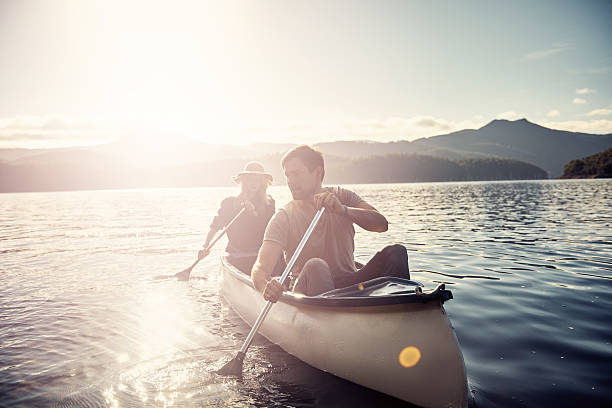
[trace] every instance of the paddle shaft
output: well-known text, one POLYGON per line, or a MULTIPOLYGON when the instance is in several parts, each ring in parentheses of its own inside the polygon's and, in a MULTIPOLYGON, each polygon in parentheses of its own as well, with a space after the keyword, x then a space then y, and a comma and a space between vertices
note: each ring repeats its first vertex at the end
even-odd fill
MULTIPOLYGON (((208 244, 208 246, 204 249, 208 252, 213 246, 227 231, 231 226, 238 218, 241 215, 246 211, 246 208, 242 208, 238 213, 223 229, 220 234, 219 233, 212 242, 208 244)), ((187 279, 192 270, 203 257, 198 257, 192 265, 184 271, 175 275, 186 275, 185 280, 187 279)))
POLYGON ((238 218, 240 216, 247 210, 243 207, 233 219, 226 225, 222 231, 206 248, 207 251, 211 249, 216 242, 224 235, 231 226, 238 218))
MULTIPOLYGON (((281 285, 283 285, 290 272, 312 232, 316 226, 324 211, 325 207, 318 210, 290 260, 281 276, 280 281, 281 285)), ((273 304, 273 301, 268 301, 266 305, 261 312, 258 317, 241 348, 239 354, 244 355, 249 347, 254 337, 273 304)))

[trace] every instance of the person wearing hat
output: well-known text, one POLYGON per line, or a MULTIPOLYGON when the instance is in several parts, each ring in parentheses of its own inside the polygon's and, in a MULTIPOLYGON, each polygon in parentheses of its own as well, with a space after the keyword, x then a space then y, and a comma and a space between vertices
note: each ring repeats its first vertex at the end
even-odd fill
MULTIPOLYGON (((266 172, 262 164, 252 160, 246 164, 243 171, 234 176, 233 180, 240 185, 240 193, 236 196, 227 197, 221 203, 218 213, 213 219, 203 247, 207 248, 217 231, 222 229, 237 215, 242 208, 246 208, 246 210, 227 231, 228 241, 226 249, 230 262, 244 272, 249 274, 263 240, 264 231, 275 210, 275 203, 272 197, 267 194, 267 189, 273 179, 272 175, 266 172)), ((199 259, 209 254, 205 248, 198 252, 199 259)))

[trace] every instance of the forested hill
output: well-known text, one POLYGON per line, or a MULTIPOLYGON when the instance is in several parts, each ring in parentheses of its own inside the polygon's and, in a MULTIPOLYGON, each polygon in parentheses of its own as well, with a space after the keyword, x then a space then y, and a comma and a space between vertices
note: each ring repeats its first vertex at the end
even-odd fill
POLYGON ((467 129, 447 134, 418 139, 413 141, 401 141, 385 143, 351 141, 322 143, 317 146, 324 153, 347 157, 388 154, 411 153, 442 157, 449 159, 500 157, 531 163, 547 171, 550 177, 559 177, 563 171, 563 167, 569 160, 590 155, 612 146, 612 134, 602 135, 571 132, 546 128, 524 119, 514 121, 494 120, 480 129, 467 129))
MULTIPOLYGON (((0 192, 53 191, 100 189, 224 186, 233 185, 232 176, 238 173, 246 161, 242 159, 227 159, 187 165, 143 168, 104 155, 82 154, 79 160, 65 160, 60 162, 30 161, 11 163, 0 163, 0 192)), ((515 160, 491 158, 454 160, 414 154, 363 157, 352 160, 335 156, 326 156, 326 171, 324 184, 418 182, 487 180, 534 179, 547 178, 547 173, 539 167, 515 160)), ((273 174, 276 184, 283 184, 285 179, 280 164, 280 153, 250 158, 260 160, 268 171, 273 174)))
POLYGON ((560 178, 612 178, 612 148, 608 148, 608 149, 593 155, 579 159, 572 160, 564 166, 564 173, 560 178))
POLYGON ((340 164, 331 165, 326 172, 326 183, 372 183, 417 182, 464 181, 547 179, 547 172, 537 166, 516 160, 495 158, 469 159, 453 160, 429 156, 412 154, 374 156, 353 160, 340 164))

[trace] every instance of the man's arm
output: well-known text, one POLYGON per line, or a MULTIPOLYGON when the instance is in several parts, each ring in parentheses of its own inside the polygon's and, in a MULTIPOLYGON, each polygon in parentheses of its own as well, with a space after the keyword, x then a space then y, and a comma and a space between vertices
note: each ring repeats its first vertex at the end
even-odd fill
POLYGON ((279 243, 272 241, 264 241, 259 251, 257 260, 253 266, 251 273, 251 277, 254 285, 257 290, 263 293, 265 299, 275 302, 279 299, 284 289, 278 280, 272 278, 272 273, 282 253, 282 248, 279 243))
POLYGON ((384 232, 388 230, 388 222, 384 216, 380 213, 375 208, 364 201, 363 201, 355 207, 347 207, 347 216, 351 218, 352 221, 364 229, 373 232, 384 232))
POLYGON ((388 223, 385 217, 372 206, 366 202, 362 201, 354 207, 349 207, 342 204, 337 196, 331 192, 326 192, 315 195, 315 205, 318 210, 324 205, 331 213, 348 217, 355 223, 366 230, 374 232, 385 232, 388 228, 388 223))

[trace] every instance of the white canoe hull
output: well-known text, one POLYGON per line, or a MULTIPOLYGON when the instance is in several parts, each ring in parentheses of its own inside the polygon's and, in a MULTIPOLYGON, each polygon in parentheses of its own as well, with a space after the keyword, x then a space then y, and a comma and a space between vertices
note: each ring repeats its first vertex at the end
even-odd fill
MULTIPOLYGON (((467 383, 463 358, 453 329, 440 302, 416 303, 360 307, 325 307, 306 305, 296 305, 281 299, 271 309, 258 332, 299 359, 319 369, 364 386, 424 407, 466 407, 468 398, 467 383), (399 363, 399 353, 408 346, 419 348, 422 357, 414 367, 406 367, 399 363)), ((222 294, 244 321, 252 325, 266 303, 261 294, 250 285, 250 279, 222 260, 223 279, 222 294)))

